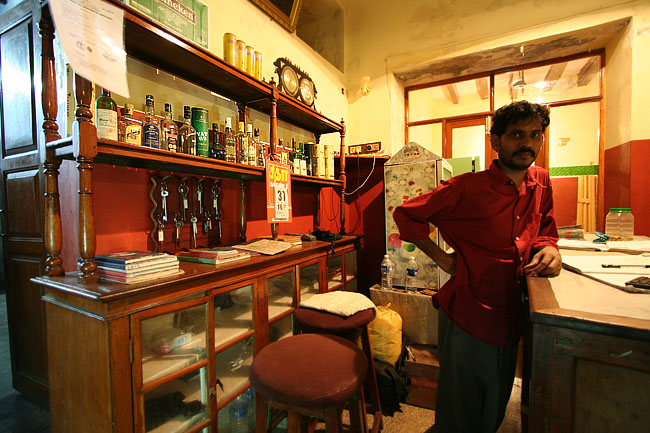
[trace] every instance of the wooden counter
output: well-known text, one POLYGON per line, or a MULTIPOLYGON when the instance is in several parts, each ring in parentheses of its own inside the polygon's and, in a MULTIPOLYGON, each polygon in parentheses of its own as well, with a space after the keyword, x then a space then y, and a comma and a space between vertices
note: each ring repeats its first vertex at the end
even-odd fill
POLYGON ((528 278, 532 332, 532 361, 529 423, 529 432, 635 433, 648 432, 650 426, 650 294, 631 294, 563 269, 556 278, 528 278))

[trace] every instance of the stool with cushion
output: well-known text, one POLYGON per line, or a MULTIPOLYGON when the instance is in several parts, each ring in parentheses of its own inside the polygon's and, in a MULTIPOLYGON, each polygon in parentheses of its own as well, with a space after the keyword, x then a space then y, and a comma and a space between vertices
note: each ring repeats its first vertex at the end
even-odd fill
MULTIPOLYGON (((302 334, 285 338, 266 346, 254 358, 250 374, 250 383, 261 398, 257 402, 262 406, 257 413, 266 413, 267 405, 289 411, 289 433, 297 432, 300 428, 299 414, 325 419, 327 433, 337 433, 341 431, 341 412, 346 403, 349 405, 351 426, 354 432, 366 433, 366 424, 362 409, 362 400, 354 397, 360 395, 368 365, 365 355, 356 345, 343 338, 331 335, 309 334, 302 334)), ((264 419, 258 419, 256 432, 265 431, 264 419)))
POLYGON ((358 293, 342 292, 332 292, 315 296, 307 302, 303 302, 293 315, 299 330, 304 333, 315 333, 336 335, 354 342, 360 334, 363 349, 368 363, 368 373, 366 377, 370 401, 372 405, 373 422, 372 433, 377 433, 382 427, 382 413, 372 353, 368 333, 367 325, 374 319, 376 312, 374 305, 368 298, 358 293), (315 308, 320 308, 324 303, 329 311, 332 305, 332 311, 350 315, 344 316, 315 308), (326 302, 320 302, 322 298, 326 302), (353 308, 354 303, 357 307, 353 308))

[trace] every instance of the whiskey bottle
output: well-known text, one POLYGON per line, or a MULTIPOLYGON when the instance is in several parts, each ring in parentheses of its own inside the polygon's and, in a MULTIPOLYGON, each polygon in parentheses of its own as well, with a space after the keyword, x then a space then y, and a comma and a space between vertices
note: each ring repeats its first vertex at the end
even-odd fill
POLYGON ((261 167, 265 167, 266 153, 265 145, 261 144, 260 137, 259 129, 257 127, 254 131, 254 138, 255 144, 257 151, 257 166, 261 167))
POLYGON ((300 174, 300 157, 296 146, 295 139, 292 138, 292 147, 290 157, 290 164, 292 168, 292 173, 295 174, 300 174))
POLYGON ((219 132, 218 125, 217 123, 212 123, 212 140, 210 144, 209 153, 210 158, 222 160, 226 160, 226 153, 225 148, 223 144, 223 136, 221 132, 219 132))
POLYGON ((248 155, 247 157, 248 149, 248 141, 247 136, 245 133, 245 125, 241 120, 238 124, 237 145, 237 157, 238 155, 237 162, 244 164, 248 164, 248 155))
POLYGON ((232 130, 232 121, 230 117, 227 117, 224 135, 225 148, 226 152, 226 161, 231 162, 236 162, 236 140, 232 130))
POLYGON ((191 122, 191 107, 186 105, 184 108, 184 116, 183 125, 179 128, 178 139, 178 145, 180 152, 192 155, 196 155, 197 148, 197 140, 196 131, 191 122))
POLYGON ((142 144, 142 121, 133 117, 133 104, 127 103, 124 108, 124 114, 118 118, 118 140, 125 143, 141 146, 142 144))
POLYGON ((171 104, 165 102, 164 118, 161 123, 161 131, 162 137, 161 144, 161 148, 173 152, 178 152, 177 146, 178 142, 178 128, 172 117, 172 109, 171 104))
POLYGON ((117 140, 118 138, 117 105, 111 97, 111 93, 109 90, 102 88, 102 95, 95 100, 96 116, 96 130, 98 139, 104 139, 117 140))
POLYGON ((248 165, 255 166, 257 165, 257 150, 256 143, 253 137, 253 131, 252 124, 248 123, 247 126, 247 140, 248 148, 247 152, 248 160, 248 165))
POLYGON ((299 143, 299 152, 300 170, 300 174, 303 175, 307 175, 307 160, 306 155, 304 151, 304 148, 303 143, 299 143))
POLYGON ((154 148, 160 148, 160 124, 158 119, 155 115, 154 103, 154 99, 153 95, 146 95, 146 110, 143 119, 143 145, 154 148))

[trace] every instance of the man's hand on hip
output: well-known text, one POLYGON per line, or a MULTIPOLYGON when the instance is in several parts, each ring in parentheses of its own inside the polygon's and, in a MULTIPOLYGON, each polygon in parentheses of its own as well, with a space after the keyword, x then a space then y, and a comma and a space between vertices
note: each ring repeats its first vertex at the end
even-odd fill
POLYGON ((558 250, 552 246, 545 246, 536 252, 528 264, 524 268, 526 275, 552 276, 556 276, 560 273, 562 261, 558 250))

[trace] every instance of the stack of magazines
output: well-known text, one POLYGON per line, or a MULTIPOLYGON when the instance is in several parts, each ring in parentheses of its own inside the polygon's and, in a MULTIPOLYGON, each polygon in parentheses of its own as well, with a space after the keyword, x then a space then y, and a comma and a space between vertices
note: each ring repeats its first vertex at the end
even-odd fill
POLYGON ((217 265, 233 261, 245 259, 250 257, 251 253, 232 248, 198 248, 196 249, 191 249, 188 251, 181 251, 176 254, 179 260, 183 261, 217 265))
POLYGON ((102 279, 123 284, 131 284, 181 274, 183 271, 179 269, 179 263, 176 256, 165 253, 157 253, 142 251, 126 251, 103 255, 99 255, 95 257, 98 273, 102 279))

